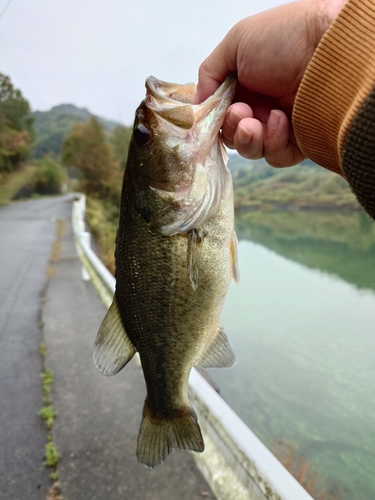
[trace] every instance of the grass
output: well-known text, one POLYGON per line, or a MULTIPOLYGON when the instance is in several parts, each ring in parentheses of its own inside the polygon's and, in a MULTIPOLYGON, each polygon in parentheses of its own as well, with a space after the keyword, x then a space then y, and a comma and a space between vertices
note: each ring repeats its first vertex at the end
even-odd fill
MULTIPOLYGON (((53 427, 56 416, 56 411, 52 403, 51 396, 52 387, 54 380, 54 375, 52 370, 46 366, 46 361, 47 347, 43 337, 44 320, 39 321, 39 327, 41 331, 42 338, 39 347, 39 352, 42 358, 43 371, 40 375, 42 382, 42 389, 43 405, 38 414, 45 424, 47 429, 47 442, 45 447, 43 464, 50 469, 49 477, 54 482, 47 494, 47 498, 51 500, 62 500, 63 498, 58 480, 57 464, 61 460, 61 456, 53 440, 53 427)), ((55 240, 53 244, 50 259, 51 262, 58 262, 60 253, 60 241, 65 229, 65 220, 59 218, 57 222, 55 240)), ((55 267, 51 264, 47 269, 47 276, 50 278, 55 271, 55 267)), ((45 294, 41 299, 42 303, 46 302, 45 294)))
POLYGON ((44 372, 41 373, 41 377, 43 382, 43 388, 49 387, 52 385, 53 381, 53 373, 51 369, 47 368, 44 372))
POLYGON ((40 411, 39 409, 38 415, 45 421, 46 426, 48 430, 52 429, 53 422, 56 415, 54 407, 51 405, 46 405, 48 406, 43 406, 40 411))
POLYGON ((46 346, 44 342, 41 342, 39 346, 39 352, 42 357, 45 357, 46 353, 46 346))
POLYGON ((54 471, 50 473, 49 476, 53 481, 56 481, 58 479, 58 475, 57 472, 54 471))
POLYGON ((9 203, 20 190, 23 187, 29 183, 34 174, 36 166, 27 165, 21 170, 0 176, 0 205, 5 205, 9 203))
MULTIPOLYGON (((47 368, 41 373, 43 398, 44 406, 39 410, 38 414, 45 423, 48 432, 44 455, 44 465, 51 468, 50 477, 55 482, 58 478, 56 467, 61 458, 56 446, 53 441, 52 430, 56 414, 54 406, 52 405, 50 396, 54 377, 51 369, 47 368)), ((39 351, 43 357, 43 361, 45 359, 46 347, 42 341, 39 348, 39 351)))
POLYGON ((99 256, 102 261, 109 270, 114 274, 115 266, 114 254, 116 234, 118 226, 118 208, 111 204, 97 199, 87 198, 86 215, 87 222, 98 246, 99 256))
POLYGON ((49 396, 51 391, 53 380, 53 372, 48 367, 42 374, 41 372, 42 384, 42 388, 43 396, 45 399, 45 403, 49 404, 50 403, 49 396))
POLYGON ((61 456, 58 451, 51 438, 47 443, 45 449, 44 462, 43 462, 45 466, 50 467, 56 467, 61 458, 61 456))

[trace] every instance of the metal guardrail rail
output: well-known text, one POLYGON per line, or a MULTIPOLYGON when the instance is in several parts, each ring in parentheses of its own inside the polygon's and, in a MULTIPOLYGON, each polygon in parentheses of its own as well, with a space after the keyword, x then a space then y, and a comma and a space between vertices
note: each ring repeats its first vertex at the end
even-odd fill
MULTIPOLYGON (((314 500, 262 443, 197 370, 193 368, 189 381, 189 395, 198 417, 205 443, 205 451, 201 453, 192 453, 199 468, 218 500, 314 500)), ((115 280, 90 247, 90 233, 86 232, 84 222, 86 199, 84 194, 76 194, 72 212, 72 222, 77 251, 82 263, 82 279, 87 280, 91 279, 105 305, 110 307, 115 289, 115 280)))

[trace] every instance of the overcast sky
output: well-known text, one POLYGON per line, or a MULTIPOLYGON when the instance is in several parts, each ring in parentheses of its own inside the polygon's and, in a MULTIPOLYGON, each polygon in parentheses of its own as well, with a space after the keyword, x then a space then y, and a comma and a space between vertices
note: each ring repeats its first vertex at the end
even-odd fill
POLYGON ((282 0, 192 0, 188 1, 170 0, 0 0, 0 72, 9 75, 15 85, 29 101, 33 110, 46 110, 61 103, 72 103, 80 107, 87 107, 92 113, 131 125, 136 107, 144 97, 144 81, 149 74, 166 81, 184 83, 197 80, 198 66, 236 22, 244 17, 286 2, 282 0))

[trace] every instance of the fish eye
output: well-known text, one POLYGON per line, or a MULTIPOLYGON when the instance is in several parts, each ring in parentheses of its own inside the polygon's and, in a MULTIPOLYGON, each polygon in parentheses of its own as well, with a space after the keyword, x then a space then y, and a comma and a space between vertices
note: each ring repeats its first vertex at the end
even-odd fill
POLYGON ((134 133, 134 138, 136 143, 140 146, 145 146, 149 141, 151 137, 151 133, 150 132, 143 124, 140 124, 135 128, 134 133))

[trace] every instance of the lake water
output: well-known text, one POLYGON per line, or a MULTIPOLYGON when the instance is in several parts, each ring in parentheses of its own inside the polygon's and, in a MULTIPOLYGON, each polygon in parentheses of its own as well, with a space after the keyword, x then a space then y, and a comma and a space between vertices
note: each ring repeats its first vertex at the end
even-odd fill
POLYGON ((210 370, 210 375, 218 385, 224 398, 255 433, 301 482, 317 500, 375 500, 375 224, 362 213, 346 214, 302 212, 284 213, 253 212, 238 218, 236 224, 239 247, 240 285, 232 284, 222 314, 222 322, 239 362, 233 369, 210 370))

